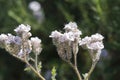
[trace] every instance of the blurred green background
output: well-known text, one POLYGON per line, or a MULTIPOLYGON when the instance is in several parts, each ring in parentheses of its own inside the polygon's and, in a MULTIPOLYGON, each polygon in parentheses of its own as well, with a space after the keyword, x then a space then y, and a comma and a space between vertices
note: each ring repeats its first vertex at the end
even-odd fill
MULTIPOLYGON (((71 21, 75 21, 78 24, 79 28, 83 33, 82 37, 96 33, 100 33, 105 37, 104 41, 105 49, 102 51, 101 58, 94 71, 91 76, 90 80, 120 80, 119 76, 120 76, 120 45, 120 37, 119 39, 120 33, 120 0, 35 0, 41 5, 41 9, 37 11, 34 11, 29 8, 29 4, 34 0, 0 0, 0 34, 3 33, 10 33, 15 34, 13 30, 15 28, 20 24, 27 24, 31 25, 32 29, 31 31, 33 35, 33 36, 37 36, 42 39, 43 49, 43 50, 39 57, 39 60, 42 61, 43 66, 42 71, 42 75, 44 75, 45 76, 47 80, 50 80, 50 70, 51 70, 53 66, 55 66, 57 70, 57 80, 77 80, 77 77, 71 67, 61 60, 58 55, 55 47, 52 43, 52 41, 49 37, 51 31, 56 30, 62 30, 65 24, 66 24, 71 21)), ((24 72, 24 69, 26 65, 24 63, 8 54, 4 49, 0 49, 0 80, 40 80, 31 73, 24 72)), ((91 61, 89 57, 88 52, 80 48, 80 50, 78 56, 78 66, 79 70, 83 73, 85 73, 89 70, 91 63, 90 64, 91 61)))

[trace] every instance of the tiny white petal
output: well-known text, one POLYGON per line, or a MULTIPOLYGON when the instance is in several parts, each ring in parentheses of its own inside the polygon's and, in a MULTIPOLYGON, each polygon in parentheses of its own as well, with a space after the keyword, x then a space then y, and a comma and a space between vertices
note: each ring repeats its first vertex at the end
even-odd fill
POLYGON ((77 29, 77 24, 74 22, 69 22, 69 23, 65 25, 64 29, 67 30, 72 30, 77 29))
POLYGON ((97 33, 91 36, 92 41, 93 40, 96 41, 100 41, 104 39, 104 38, 101 34, 97 33))
POLYGON ((104 46, 102 42, 94 42, 92 43, 91 43, 87 45, 88 49, 95 50, 100 50, 104 48, 104 46))
POLYGON ((51 35, 48 37, 57 38, 58 38, 63 34, 61 33, 56 30, 54 31, 52 31, 51 35))
POLYGON ((7 40, 8 38, 9 37, 5 34, 1 34, 0 37, 0 41, 7 40))
POLYGON ((13 30, 17 33, 29 32, 31 29, 32 28, 28 25, 20 24, 22 25, 20 25, 15 29, 13 30))
POLYGON ((37 37, 32 37, 31 39, 31 43, 33 48, 33 52, 37 54, 39 54, 41 51, 42 50, 41 45, 41 39, 40 39, 37 37))
POLYGON ((79 43, 79 45, 85 45, 91 42, 91 37, 86 36, 86 37, 82 39, 79 43))

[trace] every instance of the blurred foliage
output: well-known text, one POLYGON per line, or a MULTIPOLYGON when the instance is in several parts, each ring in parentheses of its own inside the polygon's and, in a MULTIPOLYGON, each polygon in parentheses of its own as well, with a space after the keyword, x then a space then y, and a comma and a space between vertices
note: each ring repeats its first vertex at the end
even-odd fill
MULTIPOLYGON (((101 59, 92 75, 91 80, 119 80, 120 72, 120 63, 119 65, 120 57, 120 53, 119 55, 120 49, 120 41, 119 37, 120 33, 120 26, 119 28, 120 22, 120 17, 119 19, 120 13, 120 0, 37 0, 41 5, 43 9, 45 15, 45 19, 43 23, 39 23, 32 13, 30 9, 29 11, 28 4, 33 0, 0 0, 0 33, 10 33, 10 32, 14 34, 13 29, 20 24, 27 24, 31 25, 32 29, 33 36, 37 36, 42 39, 43 45, 43 50, 40 56, 40 60, 41 60, 43 64, 43 68, 42 69, 43 75, 46 75, 48 70, 51 70, 53 66, 55 66, 57 70, 57 80, 77 80, 76 76, 69 66, 61 60, 57 54, 55 47, 52 43, 51 39, 48 37, 51 32, 52 31, 56 29, 61 31, 64 26, 64 24, 68 23, 70 21, 74 21, 76 22, 83 33, 83 37, 87 35, 90 35, 97 32, 100 33, 105 36, 104 42, 105 46, 105 48, 108 52, 107 56, 101 55, 101 59)), ((21 62, 5 52, 4 50, 0 49, 0 80, 38 80, 33 76, 32 75, 25 72, 24 71, 25 64, 21 62)), ((78 54, 78 68, 79 68, 81 72, 85 73, 89 68, 91 64, 89 63, 91 62, 88 56, 87 52, 86 52, 81 49, 80 48, 80 53, 85 53, 83 54, 78 54)), ((47 77, 49 76, 44 76, 47 77)))

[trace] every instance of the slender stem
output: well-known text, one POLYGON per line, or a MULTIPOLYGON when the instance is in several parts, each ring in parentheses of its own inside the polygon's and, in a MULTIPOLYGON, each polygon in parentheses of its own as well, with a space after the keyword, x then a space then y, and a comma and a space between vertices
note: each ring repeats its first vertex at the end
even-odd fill
POLYGON ((88 80, 95 67, 97 63, 97 61, 93 62, 92 61, 92 65, 90 69, 86 78, 84 79, 87 80, 88 80))
POLYGON ((77 56, 78 55, 74 54, 74 65, 77 66, 77 56))
POLYGON ((38 56, 39 55, 35 54, 35 67, 38 73, 38 56))
POLYGON ((35 62, 35 61, 31 56, 29 59, 34 62, 35 62))
POLYGON ((73 65, 70 61, 67 61, 71 67, 75 70, 75 72, 77 75, 79 80, 83 80, 82 79, 80 75, 80 73, 77 67, 73 65))
POLYGON ((79 79, 80 80, 82 80, 80 73, 77 67, 77 54, 74 54, 74 67, 73 67, 79 79))
POLYGON ((45 80, 45 78, 39 73, 35 70, 33 66, 32 67, 30 63, 29 65, 29 63, 26 59, 25 62, 31 69, 41 80, 45 80))
POLYGON ((45 79, 40 73, 35 70, 33 66, 31 66, 31 65, 27 60, 25 56, 24 60, 15 55, 12 55, 15 57, 26 63, 31 69, 41 80, 45 80, 45 79))
MULTIPOLYGON (((22 44, 23 53, 24 53, 24 62, 31 68, 32 71, 42 80, 45 80, 45 78, 37 71, 38 70, 33 67, 28 61, 27 59, 27 55, 26 55, 27 54, 24 48, 25 46, 24 46, 24 43, 25 42, 24 39, 22 37, 23 43, 22 44)), ((38 63, 35 60, 36 64, 38 63)), ((36 56, 36 60, 37 60, 37 56, 36 56)), ((36 54, 37 55, 37 54, 36 54)))

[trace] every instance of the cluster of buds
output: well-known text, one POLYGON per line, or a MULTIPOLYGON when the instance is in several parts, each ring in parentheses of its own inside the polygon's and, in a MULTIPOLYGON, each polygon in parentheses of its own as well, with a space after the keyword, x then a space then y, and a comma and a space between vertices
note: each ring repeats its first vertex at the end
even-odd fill
POLYGON ((64 28, 66 30, 64 31, 66 32, 62 33, 56 30, 52 32, 50 36, 48 37, 51 37, 55 46, 57 47, 57 50, 60 57, 65 60, 67 59, 67 60, 71 59, 72 55, 72 53, 75 54, 79 53, 78 52, 78 44, 84 48, 88 49, 90 52, 90 54, 92 58, 92 60, 97 60, 95 59, 99 60, 100 55, 101 51, 104 47, 103 43, 102 42, 102 41, 104 37, 101 35, 97 33, 93 35, 90 37, 88 37, 88 36, 82 39, 81 39, 80 35, 82 35, 82 33, 78 28, 77 24, 75 22, 71 22, 67 24, 66 24, 64 28))
POLYGON ((53 31, 49 37, 51 37, 53 40, 54 45, 57 47, 57 50, 60 57, 64 60, 70 60, 72 57, 72 53, 75 54, 77 54, 78 50, 79 39, 80 40, 81 40, 80 35, 82 34, 80 30, 77 28, 77 24, 74 22, 70 22, 70 23, 65 25, 64 30, 65 28, 65 32, 63 33, 56 31, 58 30, 53 31))
POLYGON ((29 53, 34 52, 35 54, 39 54, 41 51, 42 50, 41 45, 41 40, 39 38, 35 37, 30 37, 33 35, 29 32, 31 29, 32 28, 28 25, 20 24, 22 25, 20 25, 15 29, 13 30, 15 31, 17 35, 15 36, 9 33, 10 34, 1 34, 0 37, 0 47, 6 49, 6 51, 8 51, 11 55, 16 56, 23 60, 25 57, 29 55, 29 53))
POLYGON ((79 44, 81 46, 84 48, 88 49, 90 53, 90 55, 91 57, 93 62, 96 61, 98 61, 100 57, 101 51, 104 47, 103 42, 104 37, 100 34, 98 33, 95 34, 90 37, 87 36, 80 41, 79 44))
POLYGON ((67 24, 66 24, 64 28, 66 30, 64 31, 66 32, 62 33, 56 30, 52 32, 50 36, 48 37, 51 37, 53 41, 53 43, 57 48, 58 54, 62 59, 70 64, 75 71, 79 79, 80 80, 88 80, 92 72, 95 67, 95 66, 98 61, 100 57, 101 51, 104 47, 103 42, 104 37, 101 34, 97 33, 93 35, 90 37, 86 36, 85 38, 81 38, 80 35, 82 35, 82 33, 78 28, 77 24, 75 22, 71 22, 67 24), (92 65, 88 73, 85 73, 83 76, 84 79, 82 79, 82 76, 81 76, 77 67, 77 55, 79 48, 80 45, 83 48, 87 49, 89 51, 92 61, 92 65), (72 56, 75 56, 73 57, 74 59, 74 65, 73 62, 71 60, 72 56))

